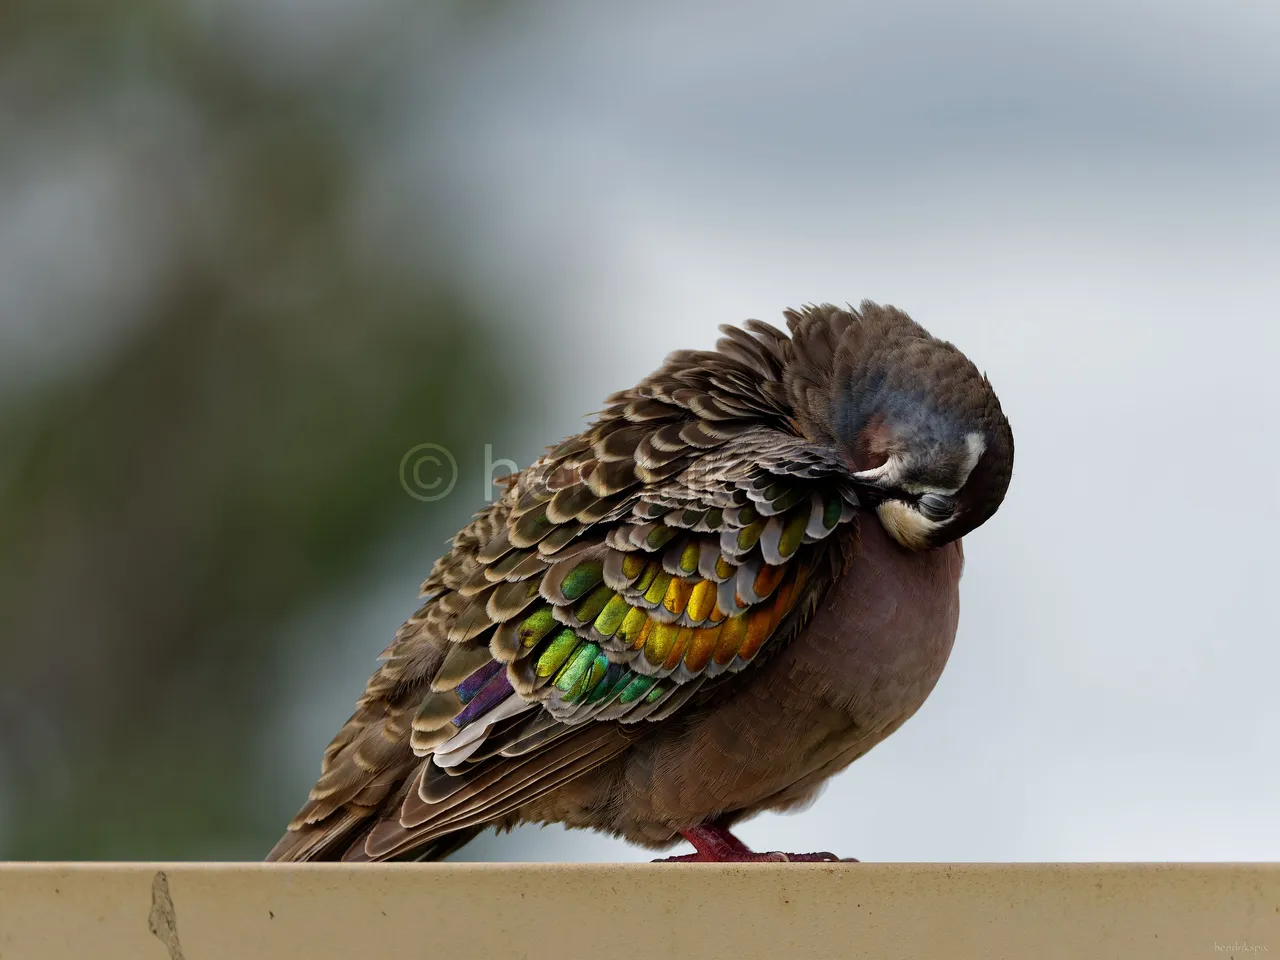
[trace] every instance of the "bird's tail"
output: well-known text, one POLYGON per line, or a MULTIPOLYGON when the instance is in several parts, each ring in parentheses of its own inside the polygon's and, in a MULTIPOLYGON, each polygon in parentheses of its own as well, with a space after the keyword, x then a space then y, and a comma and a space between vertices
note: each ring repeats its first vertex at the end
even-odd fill
MULTIPOLYGON (((323 822, 288 831, 265 857, 267 862, 345 861, 371 862, 371 858, 364 855, 364 840, 371 825, 362 817, 354 815, 334 823, 323 822)), ((390 859, 422 862, 442 860, 463 847, 486 829, 487 824, 462 829, 446 834, 413 851, 412 855, 390 859)))

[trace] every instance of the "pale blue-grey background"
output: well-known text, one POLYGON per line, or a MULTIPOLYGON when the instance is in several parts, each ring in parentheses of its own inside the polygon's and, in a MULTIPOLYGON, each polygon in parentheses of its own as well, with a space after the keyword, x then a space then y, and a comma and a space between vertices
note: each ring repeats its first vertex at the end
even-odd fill
MULTIPOLYGON (((444 271, 468 285, 514 350, 502 376, 528 379, 485 442, 523 464, 677 347, 709 347, 720 323, 776 318, 786 305, 871 298, 895 304, 969 354, 995 384, 1018 439, 1014 481, 1000 514, 968 540, 961 629, 951 662, 931 700, 901 732, 835 780, 807 813, 756 818, 741 832, 758 848, 827 849, 868 860, 1280 860, 1277 560, 1280 251, 1280 6, 1257 3, 899 3, 545 3, 504 10, 460 33, 448 11, 413 16, 401 2, 191 2, 247 64, 319 85, 335 70, 376 71, 386 90, 380 118, 359 143, 360 213, 349 232, 387 271, 444 271)), ((65 183, 46 170, 0 187, 0 349, 16 383, 60 377, 127 335, 130 306, 164 237, 145 201, 126 204, 106 169, 87 173, 66 159, 65 183), (42 244, 61 202, 104 213, 61 250, 69 260, 55 286, 42 244), (133 253, 106 271, 98 253, 124 236, 133 253)), ((445 503, 420 505, 433 537, 389 537, 339 588, 293 612, 278 632, 296 668, 281 672, 279 708, 258 738, 261 804, 286 819, 313 778, 322 746, 341 723, 449 532, 482 500, 481 461, 445 503), (324 635, 326 656, 307 655, 324 635)), ((610 839, 551 827, 473 843, 462 858, 628 860, 653 856, 610 839)))

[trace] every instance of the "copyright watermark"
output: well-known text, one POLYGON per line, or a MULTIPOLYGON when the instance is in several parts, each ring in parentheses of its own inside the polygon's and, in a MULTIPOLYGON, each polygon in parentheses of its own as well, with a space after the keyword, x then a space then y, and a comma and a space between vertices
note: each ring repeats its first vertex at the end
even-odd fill
POLYGON ((435 443, 423 443, 415 446, 405 453, 400 464, 400 483, 407 494, 420 502, 432 502, 444 499, 452 492, 457 483, 459 472, 457 460, 447 448, 435 443))
MULTIPOLYGON (((523 473, 516 461, 508 458, 495 458, 493 444, 485 444, 480 498, 488 504, 504 496, 518 475, 521 479, 523 493, 531 493, 537 488, 547 500, 559 491, 588 481, 591 470, 607 471, 612 467, 622 466, 624 458, 612 457, 608 463, 590 463, 585 467, 573 456, 561 461, 539 461, 523 473)), ((402 457, 399 467, 399 480, 405 492, 418 501, 428 503, 442 500, 453 493, 459 481, 459 462, 451 450, 441 444, 426 442, 412 447, 402 457)), ((708 482, 717 482, 724 466, 716 459, 705 458, 681 465, 680 476, 695 489, 708 482)), ((626 477, 616 470, 617 476, 602 481, 606 490, 610 482, 626 484, 626 477)))
MULTIPOLYGON (((428 442, 419 444, 408 450, 400 461, 399 474, 401 486, 408 495, 421 502, 436 502, 449 496, 457 485, 460 474, 458 460, 448 448, 442 445, 428 442)), ((519 472, 519 465, 511 459, 493 457, 493 444, 485 444, 485 451, 483 500, 490 503, 507 490, 504 481, 519 472)))

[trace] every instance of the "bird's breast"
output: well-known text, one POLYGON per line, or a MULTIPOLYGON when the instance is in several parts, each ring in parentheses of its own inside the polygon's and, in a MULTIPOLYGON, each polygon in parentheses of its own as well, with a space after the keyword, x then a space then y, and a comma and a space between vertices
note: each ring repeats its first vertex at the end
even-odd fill
POLYGON ((960 580, 964 554, 958 541, 933 550, 909 551, 894 541, 873 517, 863 517, 856 535, 852 561, 846 574, 830 589, 809 623, 783 656, 793 676, 809 680, 811 692, 846 709, 860 726, 896 725, 916 711, 934 687, 949 657, 958 625, 960 580))
POLYGON ((742 677, 732 696, 688 723, 657 731, 628 760, 627 778, 635 792, 630 801, 633 815, 675 822, 683 815, 693 822, 728 812, 788 806, 806 799, 829 777, 894 731, 919 708, 935 685, 949 656, 959 618, 958 584, 963 560, 959 543, 927 551, 908 551, 892 540, 872 515, 862 518, 849 571, 828 590, 814 616, 785 648, 742 677))

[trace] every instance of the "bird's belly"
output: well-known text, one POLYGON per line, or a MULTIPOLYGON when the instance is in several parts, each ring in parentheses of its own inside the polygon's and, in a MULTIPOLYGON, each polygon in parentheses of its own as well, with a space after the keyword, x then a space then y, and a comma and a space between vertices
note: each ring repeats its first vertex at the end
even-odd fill
POLYGON ((794 805, 810 798, 823 781, 893 732, 920 707, 937 682, 951 650, 958 621, 958 583, 963 560, 959 543, 924 553, 906 552, 887 538, 877 522, 865 522, 850 572, 830 591, 806 628, 784 650, 746 674, 732 697, 686 723, 655 731, 625 757, 625 780, 618 827, 636 840, 643 834, 653 843, 679 827, 708 819, 794 805))

